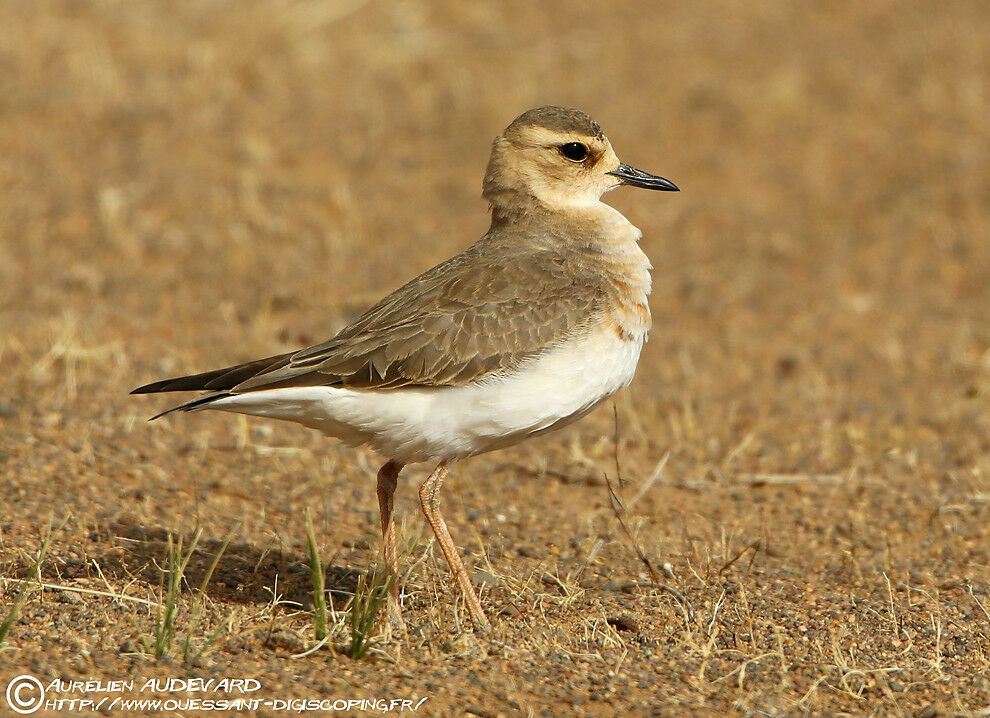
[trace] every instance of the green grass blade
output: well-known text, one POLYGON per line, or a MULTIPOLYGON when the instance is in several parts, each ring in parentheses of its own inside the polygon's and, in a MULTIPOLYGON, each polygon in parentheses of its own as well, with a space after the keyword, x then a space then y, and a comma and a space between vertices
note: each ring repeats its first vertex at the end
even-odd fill
POLYGON ((304 511, 306 526, 313 590, 314 616, 314 632, 317 640, 323 640, 327 635, 327 610, 325 592, 324 574, 319 557, 310 509, 306 507, 304 511))
MULTIPOLYGON (((227 549, 240 525, 239 523, 227 536, 210 565, 201 583, 193 602, 189 627, 183 646, 183 659, 188 663, 191 649, 191 639, 198 626, 206 593, 206 589, 219 562, 227 549)), ((217 632, 208 641, 208 645, 216 638, 217 632)), ((202 655, 203 649, 197 653, 196 658, 202 655)))
POLYGON ((382 609, 386 604, 395 577, 374 569, 370 575, 370 582, 364 574, 359 578, 351 608, 351 641, 348 655, 354 659, 363 659, 370 649, 374 629, 382 613, 382 609))

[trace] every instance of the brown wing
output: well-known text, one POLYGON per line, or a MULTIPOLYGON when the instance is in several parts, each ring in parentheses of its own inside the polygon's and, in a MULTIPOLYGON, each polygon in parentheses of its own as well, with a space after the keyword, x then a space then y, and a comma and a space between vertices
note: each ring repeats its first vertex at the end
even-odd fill
POLYGON ((259 374, 236 385, 232 391, 239 392, 287 386, 336 384, 358 388, 462 385, 515 366, 556 343, 591 319, 602 306, 604 293, 578 275, 558 250, 547 247, 514 254, 502 244, 483 240, 462 253, 414 279, 379 302, 329 341, 297 352, 285 366, 259 374))
POLYGON ((605 292, 581 261, 569 261, 558 246, 538 246, 504 237, 484 238, 469 249, 417 277, 376 304, 330 340, 302 350, 195 375, 160 381, 137 388, 132 393, 197 390, 216 392, 166 411, 195 408, 226 395, 284 387, 332 385, 365 388, 462 385, 513 367, 552 346, 593 319, 605 304, 605 292))

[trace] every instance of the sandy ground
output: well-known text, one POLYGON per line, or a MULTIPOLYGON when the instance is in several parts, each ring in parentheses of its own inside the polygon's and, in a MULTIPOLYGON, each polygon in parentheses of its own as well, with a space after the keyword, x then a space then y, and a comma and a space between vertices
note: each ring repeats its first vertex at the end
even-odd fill
MULTIPOLYGON (((50 525, 64 523, 22 607, 0 654, 0 681, 28 672, 42 681, 254 678, 257 699, 425 699, 418 715, 804 715, 985 716, 990 708, 990 134, 990 5, 979 2, 740 3, 314 2, 22 2, 0 1, 0 473, 5 503, 0 522, 0 572, 5 616, 50 525), (418 510, 415 489, 429 467, 408 468, 399 489, 408 634, 380 637, 364 661, 327 648, 291 659, 315 644, 304 509, 310 509, 336 613, 330 647, 348 642, 349 595, 377 557, 376 457, 293 427, 206 413, 146 422, 167 400, 126 395, 138 383, 276 353, 324 339, 387 291, 467 245, 488 227, 479 187, 491 140, 518 112, 547 102, 581 107, 601 122, 623 160, 677 181, 680 195, 621 190, 608 199, 644 231, 643 246, 654 263, 654 328, 632 387, 568 430, 461 464, 445 489, 445 512, 496 626, 491 640, 476 640, 418 510), (199 528, 203 535, 187 567, 168 656, 151 656, 170 535, 187 547, 199 528), (637 548, 695 610, 689 621, 672 594, 655 588, 637 548), (232 539, 196 609, 197 588, 226 537, 232 539), (605 476, 626 506, 614 509, 605 476)), ((237 698, 241 693, 157 692, 159 698, 237 698)), ((102 714, 156 713, 116 705, 102 714)), ((150 697, 135 690, 88 697, 150 697)), ((47 698, 88 696, 50 689, 47 698)))

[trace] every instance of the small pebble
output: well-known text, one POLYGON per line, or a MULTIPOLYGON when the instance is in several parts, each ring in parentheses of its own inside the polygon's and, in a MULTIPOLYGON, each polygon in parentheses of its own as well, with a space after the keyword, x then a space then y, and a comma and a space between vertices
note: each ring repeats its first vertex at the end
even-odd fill
POLYGON ((267 639, 267 646, 281 648, 293 654, 303 653, 307 647, 303 639, 294 632, 282 629, 273 632, 267 639))
POLYGON ((640 627, 638 621, 630 615, 626 614, 621 614, 623 615, 614 616, 607 618, 607 623, 617 629, 621 631, 638 632, 640 627))
POLYGON ((119 651, 120 654, 138 654, 143 653, 142 647, 137 641, 132 638, 128 638, 120 644, 119 651))
POLYGON ((501 609, 500 614, 501 616, 512 619, 513 618, 517 618, 522 615, 522 611, 513 605, 511 604, 507 604, 501 609))

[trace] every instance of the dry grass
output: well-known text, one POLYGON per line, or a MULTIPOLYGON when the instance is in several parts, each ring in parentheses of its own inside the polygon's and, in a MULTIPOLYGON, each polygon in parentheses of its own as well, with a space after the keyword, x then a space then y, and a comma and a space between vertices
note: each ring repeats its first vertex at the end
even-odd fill
POLYGON ((0 472, 6 505, 0 528, 1 615, 15 600, 51 516, 68 516, 0 653, 0 679, 27 671, 41 678, 257 677, 263 697, 428 698, 421 715, 575 715, 981 715, 990 707, 990 178, 989 8, 983 3, 644 3, 266 2, 0 2, 0 472), (382 294, 481 235, 487 225, 478 189, 491 138, 519 111, 547 102, 580 106, 601 121, 623 160, 670 177, 684 189, 674 197, 624 190, 608 198, 644 231, 643 246, 655 264, 654 329, 632 390, 618 397, 618 455, 610 407, 560 433, 461 465, 445 490, 445 511, 496 625, 492 641, 476 641, 421 525, 413 490, 424 468, 408 469, 396 498, 404 522, 408 634, 377 643, 369 661, 313 649, 313 599, 304 509, 310 509, 324 567, 330 642, 345 640, 348 602, 379 548, 374 481, 377 459, 293 427, 204 414, 144 422, 162 403, 125 394, 140 382, 273 353, 324 338, 382 294), (190 547, 198 526, 204 535, 188 558, 173 620, 177 635, 211 643, 197 665, 148 657, 141 638, 153 634, 168 535, 190 547), (696 612, 687 622, 676 596, 657 590, 635 547, 696 612), (625 506, 626 531, 617 520, 603 474, 625 506))

